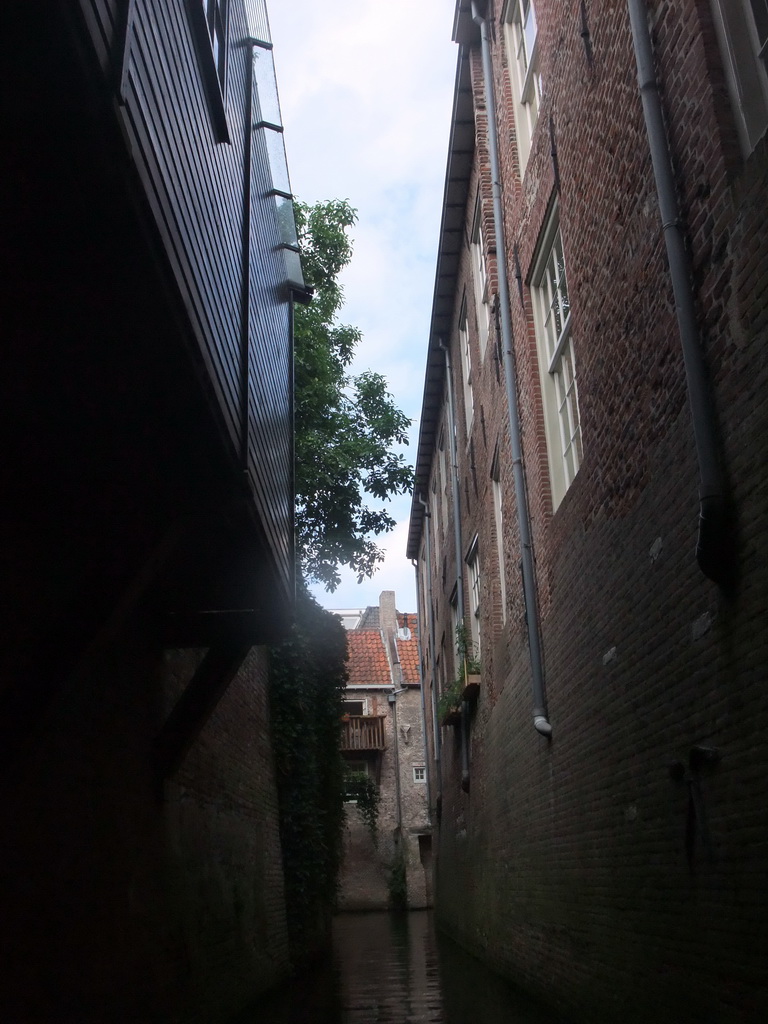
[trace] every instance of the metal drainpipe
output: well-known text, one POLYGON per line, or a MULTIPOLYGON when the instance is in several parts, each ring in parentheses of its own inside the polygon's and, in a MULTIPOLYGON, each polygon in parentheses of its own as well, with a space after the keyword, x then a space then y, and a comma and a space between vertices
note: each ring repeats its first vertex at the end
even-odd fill
POLYGON ((526 482, 524 473, 511 318, 501 194, 500 171, 498 154, 495 103, 493 90, 490 46, 486 19, 478 13, 476 3, 472 0, 472 18, 480 27, 484 85, 488 125, 488 143, 492 180, 494 226, 499 285, 499 298, 503 356, 513 474, 521 549, 522 578, 532 678, 533 714, 534 727, 542 735, 550 739, 553 731, 547 713, 537 594, 526 482))
POLYGON ((690 263, 681 226, 671 158, 665 131, 660 98, 654 70, 653 50, 644 0, 628 0, 632 37, 638 72, 638 79, 671 278, 684 363, 699 473, 700 509, 696 556, 701 572, 725 589, 734 582, 735 569, 734 530, 726 495, 727 491, 719 457, 714 402, 705 364, 695 309, 690 263))
MULTIPOLYGON (((457 605, 457 618, 459 623, 464 624, 464 607, 462 557, 458 463, 456 439, 455 411, 452 382, 452 366, 449 349, 441 338, 439 344, 444 353, 446 369, 449 422, 449 431, 454 522, 454 534, 456 569, 457 605)), ((462 789, 468 793, 470 780, 469 765, 469 705, 467 701, 462 701, 461 712, 462 789)))
MULTIPOLYGON (((427 745, 426 740, 427 736, 426 719, 426 706, 424 690, 424 680, 422 668, 422 660, 423 654, 421 640, 421 631, 417 623, 417 643, 419 670, 421 720, 422 733, 426 762, 427 745)), ((428 822, 431 826, 431 789, 429 768, 425 765, 425 774, 428 822)), ((416 591, 418 596, 419 589, 418 564, 417 560, 411 560, 414 571, 416 591)))
POLYGON ((393 735, 393 746, 395 781, 396 813, 395 829, 396 843, 400 842, 402 816, 401 809, 401 790, 400 767, 397 708, 397 688, 393 683, 393 692, 388 695, 388 702, 392 711, 393 735))
MULTIPOLYGON (((436 689, 437 683, 437 678, 435 652, 435 632, 431 570, 432 566, 431 553, 430 522, 431 518, 428 504, 420 494, 418 498, 420 504, 424 507, 424 514, 427 520, 426 539, 427 584, 428 624, 430 643, 430 666, 432 682, 431 691, 431 707, 433 722, 434 750, 434 757, 438 779, 440 778, 441 738, 437 713, 436 689)), ((419 588, 417 578, 417 594, 419 588)))

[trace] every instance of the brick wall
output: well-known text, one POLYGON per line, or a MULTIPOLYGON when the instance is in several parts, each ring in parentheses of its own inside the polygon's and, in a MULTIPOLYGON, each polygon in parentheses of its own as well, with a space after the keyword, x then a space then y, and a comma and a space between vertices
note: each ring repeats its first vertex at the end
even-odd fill
MULTIPOLYGON (((586 3, 592 62, 583 44, 580 3, 536 3, 544 92, 527 168, 521 182, 499 3, 490 6, 508 266, 513 275, 517 248, 524 289, 510 279, 510 299, 552 741, 535 733, 503 376, 492 335, 482 361, 470 314, 475 412, 471 437, 465 438, 457 321, 462 292, 475 308, 466 246, 457 278, 453 337, 463 537, 478 533, 482 575, 483 681, 470 736, 471 792, 461 793, 459 730, 442 729, 442 809, 437 862, 437 908, 442 925, 499 969, 580 1020, 754 1022, 765 1018, 766 823, 760 765, 765 764, 766 564, 766 338, 768 245, 763 225, 768 169, 765 139, 746 161, 739 155, 707 2, 649 3, 662 95, 693 269, 695 297, 713 389, 724 460, 738 519, 739 593, 728 598, 700 574, 693 556, 697 530, 697 469, 681 351, 638 90, 626 4, 586 3), (559 211, 569 288, 584 454, 582 466, 557 509, 552 504, 530 286, 538 244, 556 193, 549 119, 560 175, 559 211), (721 762, 696 770, 700 817, 692 844, 689 786, 670 777, 670 762, 685 763, 695 744, 719 749, 721 762), (497 444, 501 453, 507 610, 502 620, 490 473, 497 444)), ((485 109, 478 53, 472 52, 478 151, 467 193, 467 232, 478 186, 486 203, 485 109)), ((435 566, 436 648, 450 631, 447 596, 454 581, 435 566)))
POLYGON ((254 649, 177 773, 159 795, 153 776, 151 745, 167 710, 190 675, 196 658, 176 652, 158 658, 140 628, 126 627, 95 647, 62 689, 58 700, 1 785, 7 817, 0 857, 3 912, 3 1019, 33 1021, 224 1021, 259 992, 283 979, 289 971, 275 791, 268 736, 265 653, 254 649))

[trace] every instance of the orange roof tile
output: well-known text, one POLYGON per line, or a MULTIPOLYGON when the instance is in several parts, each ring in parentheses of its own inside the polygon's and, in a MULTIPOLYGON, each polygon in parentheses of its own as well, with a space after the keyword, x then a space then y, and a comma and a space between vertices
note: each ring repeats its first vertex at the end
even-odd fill
POLYGON ((419 684, 420 680, 418 649, 418 643, 415 631, 415 616, 409 616, 409 622, 411 631, 411 638, 407 640, 397 638, 397 648, 402 670, 403 682, 407 684, 419 684))
POLYGON ((366 685, 391 685, 391 678, 386 654, 379 630, 350 630, 347 635, 349 654, 347 667, 349 676, 347 685, 350 687, 366 685))

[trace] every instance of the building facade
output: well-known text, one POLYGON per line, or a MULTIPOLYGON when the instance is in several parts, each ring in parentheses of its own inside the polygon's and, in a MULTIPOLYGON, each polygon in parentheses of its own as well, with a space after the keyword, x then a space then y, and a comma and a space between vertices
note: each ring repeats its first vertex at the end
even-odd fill
POLYGON ((431 833, 416 615, 396 613, 394 591, 381 592, 379 607, 339 613, 348 631, 349 660, 342 732, 342 751, 348 772, 367 777, 377 786, 379 801, 375 831, 369 829, 356 804, 358 797, 354 789, 348 791, 339 901, 340 910, 369 910, 400 906, 413 909, 431 906, 431 833))
POLYGON ((1 384, 3 501, 0 789, 8 817, 0 857, 3 969, 0 1015, 6 1020, 223 1020, 290 971, 273 771, 268 729, 266 644, 283 634, 293 615, 292 303, 303 294, 267 20, 262 0, 154 3, 144 0, 18 4, 4 13, 8 145, 3 151, 6 270, 2 284, 5 357, 1 384))
POLYGON ((459 53, 408 551, 417 560, 436 860, 436 911, 443 927, 509 977, 581 1020, 627 1021, 759 1021, 767 1009, 764 779, 766 650, 761 627, 766 605, 766 360, 768 241, 763 225, 768 189, 766 27, 761 5, 717 0, 625 2, 529 0, 458 1, 454 27, 459 53), (465 649, 481 663, 479 695, 466 689, 466 658, 456 653, 457 626, 465 649))

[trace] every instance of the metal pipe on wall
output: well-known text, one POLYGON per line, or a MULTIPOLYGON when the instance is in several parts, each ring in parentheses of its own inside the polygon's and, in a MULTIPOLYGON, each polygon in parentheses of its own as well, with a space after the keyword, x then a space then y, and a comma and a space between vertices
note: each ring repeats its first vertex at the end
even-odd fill
POLYGON ((527 491, 524 470, 513 344, 502 206, 495 105, 490 48, 487 23, 472 0, 472 15, 481 32, 481 49, 488 129, 487 136, 492 179, 493 206, 503 358, 513 473, 521 551, 522 574, 532 679, 533 721, 535 729, 542 735, 549 738, 553 734, 547 713, 536 582, 527 491))
MULTIPOLYGON (((435 632, 431 569, 432 565, 431 554, 430 522, 431 516, 428 504, 420 494, 418 499, 424 510, 426 525, 426 555, 427 571, 426 575, 427 583, 426 606, 428 610, 428 619, 430 659, 430 668, 432 681, 431 694, 431 707, 433 722, 434 749, 433 754, 436 765, 436 769, 439 779, 439 770, 441 755, 441 738, 437 710, 436 692, 437 680, 435 649, 435 632)), ((418 575, 417 577, 417 595, 419 592, 418 575)))
POLYGON ((696 556, 701 571, 721 587, 733 585, 735 574, 735 530, 728 505, 725 479, 720 460, 713 395, 706 368, 695 308, 691 268, 680 219, 671 155, 665 129, 660 97, 654 67, 654 56, 644 0, 628 0, 632 37, 638 72, 638 80, 668 260, 684 363, 699 473, 700 509, 696 556))
MULTIPOLYGON (((439 343, 444 353, 447 382, 447 391, 449 422, 449 433, 454 524, 455 561, 456 565, 457 617, 459 623, 464 624, 464 612, 462 538, 461 532, 458 463, 456 436, 455 408, 453 390, 452 364, 449 349, 441 338, 439 343)), ((461 712, 462 789, 467 793, 469 789, 469 705, 467 701, 462 701, 461 712)))
MULTIPOLYGON (((417 620, 417 643, 419 670, 420 700, 422 736, 426 755, 427 750, 426 703, 424 689, 424 677, 422 668, 423 652, 421 638, 421 629, 419 625, 421 619, 420 616, 417 620)), ((431 825, 432 813, 430 771, 425 763, 425 779, 427 790, 427 797, 428 819, 431 825)), ((418 564, 417 560, 411 560, 414 569, 416 593, 419 594, 419 583, 418 564)))

